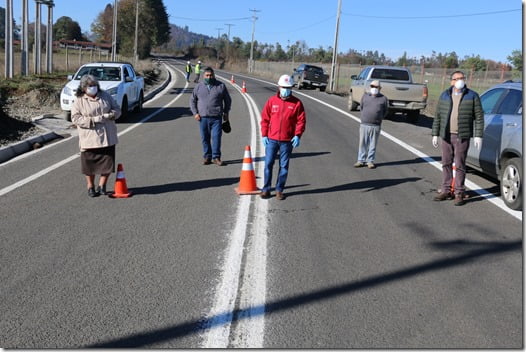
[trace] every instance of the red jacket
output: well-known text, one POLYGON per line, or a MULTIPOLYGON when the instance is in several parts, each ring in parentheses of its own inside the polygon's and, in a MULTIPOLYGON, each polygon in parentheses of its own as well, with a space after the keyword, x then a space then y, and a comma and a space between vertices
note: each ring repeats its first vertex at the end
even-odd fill
POLYGON ((289 141, 295 136, 301 137, 305 129, 306 119, 304 108, 302 102, 297 98, 291 95, 288 99, 284 100, 277 94, 269 98, 262 111, 261 118, 261 129, 262 137, 267 137, 274 140, 283 141, 289 141))

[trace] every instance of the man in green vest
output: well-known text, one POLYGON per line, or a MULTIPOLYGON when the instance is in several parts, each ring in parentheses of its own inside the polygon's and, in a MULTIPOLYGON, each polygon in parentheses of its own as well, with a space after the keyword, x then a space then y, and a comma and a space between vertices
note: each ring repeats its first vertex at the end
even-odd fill
POLYGON ((191 71, 192 73, 192 68, 190 60, 189 62, 188 60, 185 68, 186 76, 186 81, 189 82, 191 71))
POLYGON ((199 81, 200 75, 201 61, 198 61, 196 65, 195 66, 194 70, 196 75, 196 77, 194 81, 194 83, 198 83, 199 81))

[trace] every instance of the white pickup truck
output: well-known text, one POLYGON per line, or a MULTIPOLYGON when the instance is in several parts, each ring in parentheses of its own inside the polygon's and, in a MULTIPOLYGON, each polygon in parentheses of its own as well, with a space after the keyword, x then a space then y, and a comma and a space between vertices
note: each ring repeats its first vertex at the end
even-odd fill
POLYGON ((428 90, 426 84, 413 83, 411 72, 406 67, 378 66, 368 66, 357 76, 355 75, 351 76, 352 81, 349 94, 348 107, 350 111, 356 111, 359 105, 363 94, 370 92, 370 83, 374 80, 380 81, 381 87, 381 94, 385 95, 389 101, 389 108, 390 112, 396 112, 398 111, 406 113, 408 121, 412 122, 416 122, 420 114, 420 110, 425 109, 427 102, 428 90))
POLYGON ((138 75, 131 64, 122 62, 98 62, 82 65, 75 74, 67 76, 69 81, 62 90, 60 96, 61 109, 66 112, 68 121, 70 120, 71 108, 76 97, 75 93, 80 83, 81 77, 86 74, 91 74, 99 80, 100 87, 111 95, 119 105, 122 111, 121 119, 125 118, 129 111, 133 110, 137 111, 141 111, 144 100, 144 78, 138 75))

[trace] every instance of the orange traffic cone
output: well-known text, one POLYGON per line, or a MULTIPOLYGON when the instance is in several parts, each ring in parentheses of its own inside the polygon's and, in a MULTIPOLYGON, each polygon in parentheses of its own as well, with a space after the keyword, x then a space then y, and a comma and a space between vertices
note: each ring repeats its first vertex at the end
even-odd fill
POLYGON ((246 146, 245 149, 239 186, 235 190, 239 195, 248 194, 256 194, 260 193, 260 192, 256 185, 256 179, 251 156, 250 146, 246 146))
POLYGON ((109 195, 112 198, 127 198, 131 196, 132 196, 132 192, 128 191, 128 190, 124 173, 123 166, 120 162, 118 165, 116 179, 114 188, 114 192, 109 195))
POLYGON ((233 74, 231 77, 231 83, 233 83, 234 85, 235 81, 234 76, 233 74))
POLYGON ((454 162, 452 164, 452 179, 450 187, 450 192, 453 194, 455 190, 455 184, 456 170, 456 166, 454 162))
POLYGON ((245 83, 245 81, 243 81, 242 86, 242 90, 241 88, 242 93, 246 93, 247 91, 245 83))

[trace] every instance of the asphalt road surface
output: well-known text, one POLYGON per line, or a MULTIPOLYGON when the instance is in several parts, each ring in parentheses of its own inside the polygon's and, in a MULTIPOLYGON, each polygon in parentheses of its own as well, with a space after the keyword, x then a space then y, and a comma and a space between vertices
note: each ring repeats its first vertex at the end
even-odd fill
MULTIPOLYGON (((237 75, 235 84, 230 83, 231 73, 217 71, 232 95, 231 133, 223 135, 222 157, 227 166, 203 165, 198 125, 188 108, 193 83, 185 83, 181 62, 167 61, 173 76, 171 84, 128 121, 120 123, 117 162, 123 164, 128 188, 134 193, 130 199, 88 198, 80 168, 77 137, 68 138, 0 165, 0 267, 1 291, 0 346, 6 348, 197 348, 201 347, 328 348, 449 348, 498 349, 523 347, 523 289, 522 212, 509 211, 498 197, 498 184, 473 172, 468 175, 469 199, 463 207, 431 200, 441 179, 438 150, 431 147, 430 120, 424 116, 416 126, 405 122, 400 115, 384 122, 377 150, 377 169, 353 168, 358 149, 359 113, 348 114, 345 98, 311 90, 293 91, 304 103, 307 114, 307 129, 291 160, 285 200, 264 200, 252 195, 238 196, 234 189, 238 185, 245 146, 250 145, 258 186, 262 186, 263 155, 259 129, 259 114, 267 98, 278 90, 274 82, 237 75), (240 83, 245 80, 248 93, 242 93, 240 83)), ((108 186, 113 190, 114 174, 108 186)))

